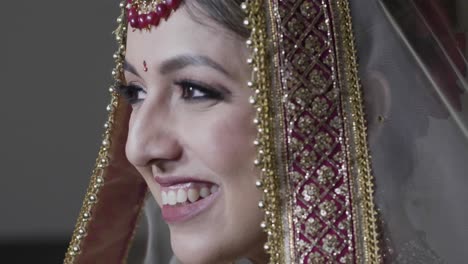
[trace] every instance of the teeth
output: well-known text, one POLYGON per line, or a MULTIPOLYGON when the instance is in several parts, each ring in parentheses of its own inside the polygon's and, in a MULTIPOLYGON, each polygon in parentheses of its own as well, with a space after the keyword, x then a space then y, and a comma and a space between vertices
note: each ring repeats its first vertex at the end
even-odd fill
POLYGON ((177 193, 177 201, 178 203, 182 203, 186 202, 187 198, 187 194, 185 190, 181 189, 179 189, 177 193))
POLYGON ((203 187, 200 191, 200 195, 203 199, 204 198, 210 195, 210 191, 207 187, 203 187))
POLYGON ((200 189, 192 188, 188 189, 188 191, 185 189, 174 189, 167 192, 163 191, 161 193, 162 205, 173 205, 185 203, 187 202, 187 200, 191 203, 195 202, 201 198, 202 199, 208 197, 209 195, 218 191, 219 187, 215 185, 210 187, 205 186, 200 189))
POLYGON ((163 191, 162 194, 162 204, 164 205, 168 204, 167 197, 167 193, 163 191))
POLYGON ((193 189, 189 189, 188 193, 188 197, 189 201, 193 203, 193 202, 197 201, 200 195, 198 191, 199 190, 193 189))
POLYGON ((177 202, 176 198, 176 194, 174 190, 173 192, 172 190, 168 192, 167 197, 167 201, 169 205, 175 205, 177 202))

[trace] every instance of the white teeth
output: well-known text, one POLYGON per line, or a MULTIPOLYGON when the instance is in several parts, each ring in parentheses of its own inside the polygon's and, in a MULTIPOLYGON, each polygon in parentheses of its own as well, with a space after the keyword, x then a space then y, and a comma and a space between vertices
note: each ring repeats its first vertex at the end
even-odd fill
POLYGON ((204 198, 210 195, 210 191, 207 187, 203 187, 200 191, 200 195, 203 199, 204 198))
POLYGON ((189 201, 193 203, 193 202, 197 201, 200 195, 198 191, 199 190, 193 189, 189 189, 188 193, 188 197, 189 201))
POLYGON ((185 190, 181 189, 179 189, 177 193, 177 202, 179 203, 183 203, 187 201, 187 194, 185 190))
POLYGON ((162 204, 164 205, 168 204, 167 197, 167 193, 163 191, 162 194, 162 204))
POLYGON ((176 194, 174 190, 173 192, 172 190, 167 193, 167 201, 169 205, 175 205, 177 202, 176 198, 176 194))
POLYGON ((205 186, 200 189, 192 188, 187 190, 182 188, 178 189, 169 190, 168 192, 162 191, 161 193, 162 205, 171 205, 182 204, 188 201, 191 203, 193 203, 202 198, 202 199, 208 197, 210 194, 215 193, 219 190, 219 186, 214 185, 210 187, 205 186))

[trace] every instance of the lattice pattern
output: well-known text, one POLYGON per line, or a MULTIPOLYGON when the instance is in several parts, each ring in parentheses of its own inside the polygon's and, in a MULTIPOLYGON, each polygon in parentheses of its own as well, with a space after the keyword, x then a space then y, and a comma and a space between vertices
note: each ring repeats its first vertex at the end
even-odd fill
POLYGON ((293 220, 294 244, 297 261, 301 263, 329 263, 334 262, 349 263, 354 262, 352 211, 346 154, 345 140, 340 87, 337 83, 337 76, 333 33, 330 19, 331 15, 330 7, 325 1, 311 0, 283 0, 279 2, 281 47, 284 52, 279 60, 283 70, 282 87, 284 96, 285 127, 287 135, 288 175, 293 197, 293 220))

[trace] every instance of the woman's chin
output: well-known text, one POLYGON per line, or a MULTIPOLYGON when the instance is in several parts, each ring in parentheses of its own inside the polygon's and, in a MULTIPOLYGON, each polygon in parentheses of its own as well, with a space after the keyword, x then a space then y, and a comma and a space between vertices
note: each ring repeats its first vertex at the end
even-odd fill
POLYGON ((199 240, 185 241, 175 241, 171 239, 172 247, 174 254, 179 261, 184 264, 206 264, 213 263, 220 264, 233 262, 231 261, 226 261, 226 257, 220 254, 224 250, 217 249, 215 244, 208 241, 199 240))
POLYGON ((266 263, 268 258, 263 249, 263 245, 266 241, 266 234, 261 230, 250 230, 246 227, 245 232, 238 232, 232 233, 225 228, 218 228, 218 226, 212 224, 208 226, 202 226, 193 232, 187 232, 187 230, 179 230, 171 228, 171 244, 174 254, 181 263, 186 264, 215 264, 232 263, 236 260, 243 258, 255 259, 259 263, 266 263))

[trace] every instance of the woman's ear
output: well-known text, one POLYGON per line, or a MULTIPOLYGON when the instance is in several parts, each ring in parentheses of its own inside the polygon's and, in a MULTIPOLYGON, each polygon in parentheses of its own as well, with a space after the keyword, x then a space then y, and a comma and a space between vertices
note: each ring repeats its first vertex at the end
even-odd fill
POLYGON ((391 103, 390 87, 384 75, 377 71, 369 71, 364 74, 362 81, 364 98, 364 108, 367 121, 369 143, 374 142, 380 135, 386 121, 388 121, 391 103))

